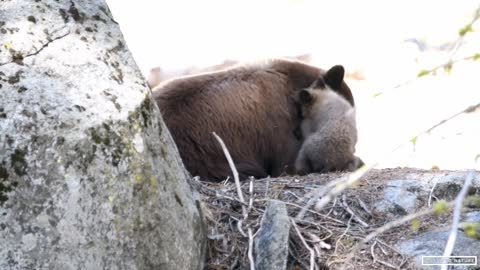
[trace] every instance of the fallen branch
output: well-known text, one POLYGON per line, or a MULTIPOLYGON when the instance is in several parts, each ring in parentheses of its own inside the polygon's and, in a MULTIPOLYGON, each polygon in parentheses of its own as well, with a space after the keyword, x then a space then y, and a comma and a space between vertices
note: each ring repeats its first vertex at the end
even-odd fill
MULTIPOLYGON (((223 141, 215 132, 212 132, 213 135, 217 140, 220 144, 229 164, 230 168, 232 171, 237 191, 241 204, 243 216, 243 220, 246 220, 248 216, 248 212, 245 206, 246 205, 241 188, 238 171, 235 166, 230 154, 223 141)), ((248 235, 249 243, 248 256, 250 263, 250 269, 255 270, 255 265, 253 255, 253 236, 251 228, 248 228, 248 235)), ((238 228, 241 233, 245 234, 242 229, 241 226, 242 223, 239 220, 237 223, 238 228)), ((253 204, 253 200, 251 196, 249 207, 253 204)), ((251 181, 251 188, 250 192, 253 193, 253 185, 251 181)))

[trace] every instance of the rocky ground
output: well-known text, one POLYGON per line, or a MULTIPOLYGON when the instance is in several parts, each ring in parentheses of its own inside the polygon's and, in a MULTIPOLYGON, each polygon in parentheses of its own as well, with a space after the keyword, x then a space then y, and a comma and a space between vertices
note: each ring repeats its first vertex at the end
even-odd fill
MULTIPOLYGON (((321 210, 312 205, 301 215, 302 210, 313 197, 338 179, 349 174, 333 173, 321 175, 314 174, 303 177, 283 177, 243 182, 242 186, 247 214, 242 213, 242 206, 232 182, 213 184, 195 181, 194 185, 203 198, 206 218, 209 224, 208 235, 209 249, 207 269, 249 269, 250 262, 248 258, 249 243, 248 230, 252 231, 253 260, 257 265, 257 269, 265 269, 260 265, 284 265, 284 269, 310 269, 312 251, 315 269, 338 269, 344 266, 348 269, 406 269, 421 268, 421 256, 439 256, 443 254, 452 221, 451 208, 444 209, 436 202, 453 200, 462 187, 468 173, 463 171, 424 170, 408 168, 371 170, 356 186, 336 198, 321 210), (429 209, 438 208, 438 213, 423 215, 379 232, 385 226, 406 216, 429 209), (267 243, 257 243, 267 235, 267 243), (275 227, 271 224, 288 224, 275 227), (274 250, 272 254, 268 255, 268 250, 274 250), (273 219, 268 221, 266 215, 273 219), (365 243, 367 237, 372 238, 365 243), (265 258, 272 259, 265 262, 265 258)), ((453 255, 462 256, 480 256, 480 243, 472 233, 469 223, 480 222, 480 204, 468 202, 463 212, 453 255)), ((477 173, 467 194, 480 196, 480 178, 477 173)), ((474 269, 459 266, 455 269, 474 269)))

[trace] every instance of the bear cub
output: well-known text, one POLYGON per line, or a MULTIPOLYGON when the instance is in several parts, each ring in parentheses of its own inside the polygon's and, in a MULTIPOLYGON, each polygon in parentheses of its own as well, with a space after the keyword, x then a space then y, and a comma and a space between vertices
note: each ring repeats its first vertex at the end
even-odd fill
POLYGON ((320 78, 313 83, 309 88, 299 91, 298 96, 298 101, 301 107, 301 112, 303 119, 300 128, 305 139, 299 152, 295 164, 296 172, 300 175, 316 172, 323 173, 333 171, 352 171, 363 165, 363 161, 354 155, 357 141, 357 132, 355 114, 355 108, 343 97, 337 93, 334 89, 338 89, 344 77, 344 68, 341 66, 334 66, 325 74, 324 79, 320 78))

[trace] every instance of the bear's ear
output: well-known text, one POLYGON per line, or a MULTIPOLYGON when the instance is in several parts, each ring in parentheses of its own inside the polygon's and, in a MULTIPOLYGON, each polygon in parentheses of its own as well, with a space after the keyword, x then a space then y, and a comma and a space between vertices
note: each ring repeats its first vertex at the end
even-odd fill
POLYGON ((340 65, 336 65, 329 69, 324 76, 325 83, 331 87, 333 89, 339 89, 342 83, 345 74, 344 67, 340 65))
POLYGON ((308 103, 312 102, 313 98, 310 92, 306 90, 303 89, 299 91, 298 97, 300 104, 310 104, 308 103))

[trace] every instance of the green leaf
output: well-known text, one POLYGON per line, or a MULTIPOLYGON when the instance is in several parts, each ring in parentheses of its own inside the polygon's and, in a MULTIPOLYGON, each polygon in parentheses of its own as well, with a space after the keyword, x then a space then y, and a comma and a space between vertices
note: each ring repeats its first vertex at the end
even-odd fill
POLYGON ((476 61, 480 59, 480 53, 477 53, 472 56, 472 60, 476 61))
POLYGON ((9 49, 13 48, 13 44, 9 42, 3 44, 4 48, 8 50, 9 49))
POLYGON ((420 77, 425 76, 429 74, 430 74, 431 71, 427 70, 421 70, 417 75, 417 77, 420 77))
POLYGON ((469 32, 473 32, 472 24, 468 24, 466 25, 462 28, 459 31, 459 35, 462 36, 466 35, 469 32))
POLYGON ((476 222, 466 222, 465 224, 464 222, 463 228, 465 233, 468 237, 476 239, 480 239, 480 223, 476 222))
POLYGON ((418 232, 419 228, 420 230, 421 223, 419 219, 416 218, 412 220, 411 227, 414 232, 418 232))
POLYGON ((453 66, 453 62, 451 61, 450 61, 444 65, 444 69, 446 73, 450 74, 452 70, 453 66))
POLYGON ((436 214, 440 214, 444 213, 448 210, 447 206, 447 202, 444 200, 440 200, 436 202, 433 207, 434 207, 434 213, 436 214))
POLYGON ((418 137, 416 136, 411 139, 410 140, 410 141, 413 145, 415 148, 417 141, 418 137))
POLYGON ((383 92, 376 92, 378 93, 374 93, 373 97, 377 97, 383 94, 383 92))

